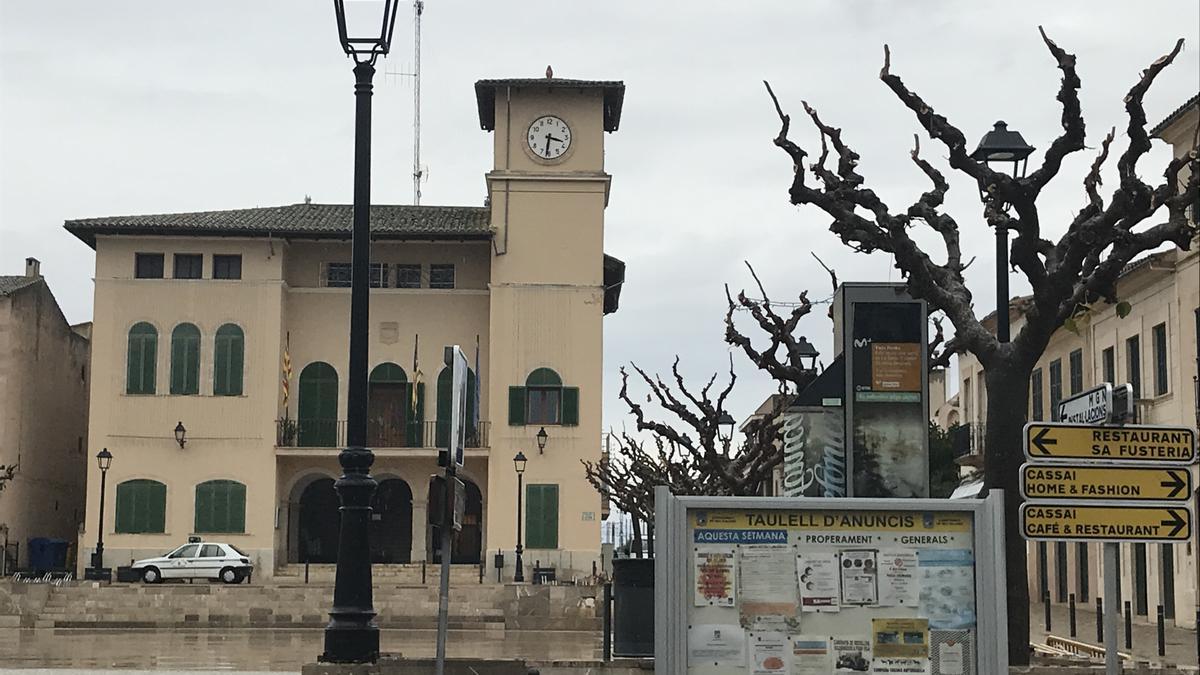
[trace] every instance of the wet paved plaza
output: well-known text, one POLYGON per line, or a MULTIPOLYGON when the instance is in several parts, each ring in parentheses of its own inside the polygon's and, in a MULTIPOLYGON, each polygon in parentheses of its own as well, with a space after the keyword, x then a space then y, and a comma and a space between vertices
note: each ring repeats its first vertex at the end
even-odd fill
MULTIPOLYGON (((209 671, 275 671, 298 672, 303 664, 314 661, 324 645, 322 629, 273 629, 223 628, 162 630, 118 629, 0 629, 0 669, 73 669, 78 670, 115 669, 209 671)), ((450 657, 526 658, 533 660, 570 659, 591 659, 600 657, 600 634, 595 632, 552 631, 491 631, 450 631, 447 652, 450 657)), ((433 657, 435 650, 435 630, 382 630, 381 650, 413 657, 433 657)))

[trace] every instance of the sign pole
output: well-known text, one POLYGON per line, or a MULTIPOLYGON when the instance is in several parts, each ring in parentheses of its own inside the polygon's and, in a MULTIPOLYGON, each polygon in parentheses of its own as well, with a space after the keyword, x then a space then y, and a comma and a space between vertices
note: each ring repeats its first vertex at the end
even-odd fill
POLYGON ((1119 640, 1117 635, 1119 607, 1117 601, 1119 580, 1116 572, 1119 562, 1119 543, 1105 542, 1103 546, 1104 559, 1103 563, 1104 571, 1104 594, 1109 600, 1105 605, 1103 617, 1096 617, 1104 622, 1106 675, 1119 675, 1121 670, 1120 659, 1118 652, 1119 640))
POLYGON ((454 507, 455 474, 453 465, 446 466, 444 497, 442 509, 443 518, 440 531, 440 554, 441 558, 439 592, 438 626, 436 652, 436 675, 443 675, 444 671, 446 645, 448 629, 448 605, 452 536, 452 525, 451 520, 454 507))
POLYGON ((453 532, 461 529, 462 515, 460 508, 465 501, 464 488, 456 476, 458 468, 463 466, 465 457, 465 441, 467 390, 469 368, 464 354, 458 345, 444 347, 444 364, 451 369, 452 379, 451 413, 445 450, 439 452, 439 464, 445 467, 443 497, 440 527, 440 553, 441 557, 436 655, 436 675, 443 675, 448 627, 448 608, 453 532))

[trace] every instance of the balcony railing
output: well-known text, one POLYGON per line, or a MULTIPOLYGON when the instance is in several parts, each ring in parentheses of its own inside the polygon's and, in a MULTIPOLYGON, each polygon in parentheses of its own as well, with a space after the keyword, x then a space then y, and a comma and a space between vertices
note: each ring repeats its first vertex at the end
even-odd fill
POLYGON ((952 428, 950 440, 954 458, 958 460, 963 457, 975 454, 982 454, 985 428, 984 424, 964 424, 952 428))
MULTIPOLYGON (((446 447, 449 436, 449 421, 431 420, 394 425, 380 422, 368 422, 367 445, 372 448, 425 448, 446 447)), ((343 447, 346 442, 346 420, 318 419, 278 419, 276 447, 343 447)), ((466 447, 471 448, 488 447, 489 422, 481 420, 475 428, 468 424, 466 447)))

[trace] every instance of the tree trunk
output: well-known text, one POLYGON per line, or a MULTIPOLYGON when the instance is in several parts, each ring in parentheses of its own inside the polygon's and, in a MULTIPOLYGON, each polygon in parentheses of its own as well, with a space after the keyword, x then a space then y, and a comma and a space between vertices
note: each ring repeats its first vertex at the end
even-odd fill
POLYGON ((637 515, 631 515, 632 533, 633 537, 630 548, 630 557, 642 558, 642 546, 641 525, 637 515))
POLYGON ((647 547, 648 551, 647 558, 654 558, 655 534, 654 522, 650 520, 647 525, 648 534, 647 537, 647 547))
POLYGON ((1005 496, 1005 526, 1009 657, 1011 665, 1027 665, 1029 661, 1029 593, 1027 565, 1027 549, 1020 525, 1020 510, 1021 500, 1019 486, 1020 467, 1024 460, 1022 432, 1026 422, 1031 368, 1012 363, 1012 359, 1003 361, 985 372, 987 398, 985 440, 985 489, 1002 489, 1005 496))

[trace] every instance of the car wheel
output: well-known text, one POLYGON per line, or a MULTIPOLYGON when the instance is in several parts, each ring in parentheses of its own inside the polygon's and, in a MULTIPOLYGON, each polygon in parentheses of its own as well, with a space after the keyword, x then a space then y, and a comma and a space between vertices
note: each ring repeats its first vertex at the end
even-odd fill
POLYGON ((241 582, 241 574, 235 569, 227 567, 222 569, 219 576, 222 581, 227 584, 236 584, 241 582))
POLYGON ((144 569, 141 576, 143 582, 149 584, 160 583, 162 580, 160 571, 155 567, 150 566, 144 569))

